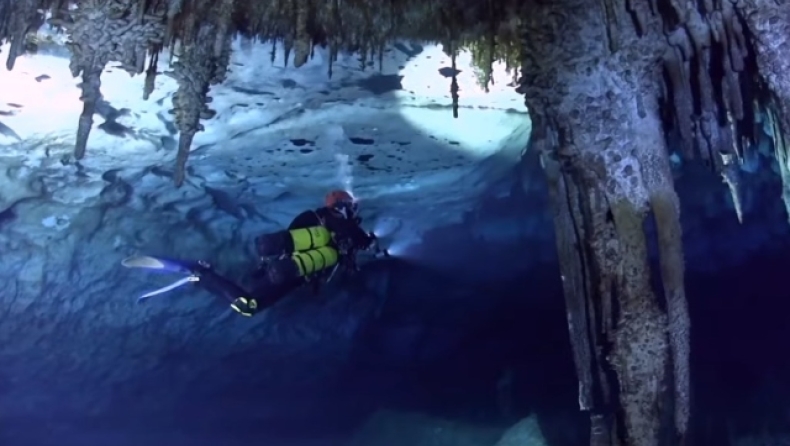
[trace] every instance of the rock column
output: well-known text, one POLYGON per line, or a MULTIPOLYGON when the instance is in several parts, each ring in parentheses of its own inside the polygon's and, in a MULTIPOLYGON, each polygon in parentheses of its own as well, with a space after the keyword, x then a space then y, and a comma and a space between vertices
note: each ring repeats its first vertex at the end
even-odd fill
POLYGON ((667 432, 674 431, 673 445, 683 441, 688 418, 688 345, 689 323, 683 284, 683 264, 678 199, 673 185, 659 102, 662 96, 661 47, 655 40, 639 38, 630 21, 627 5, 620 2, 581 0, 556 0, 523 14, 524 54, 520 91, 524 93, 533 121, 532 149, 540 152, 552 195, 558 248, 570 329, 580 386, 580 408, 591 413, 591 445, 657 446, 667 432), (651 285, 651 271, 644 225, 647 218, 654 218, 658 229, 664 296, 658 295, 651 285))

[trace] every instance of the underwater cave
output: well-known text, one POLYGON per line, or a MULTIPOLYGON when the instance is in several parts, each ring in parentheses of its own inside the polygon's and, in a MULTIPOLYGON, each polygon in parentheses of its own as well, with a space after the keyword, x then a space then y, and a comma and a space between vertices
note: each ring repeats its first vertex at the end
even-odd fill
POLYGON ((783 352, 789 331, 785 265, 790 261, 790 164, 786 139, 790 127, 790 3, 769 1, 611 0, 364 1, 272 0, 0 0, 0 51, 7 59, 0 81, 0 444, 18 446, 163 445, 381 446, 776 446, 790 441, 790 360, 783 352), (158 274, 131 268, 128 259, 203 261, 245 289, 260 264, 255 238, 284 230, 300 212, 320 208, 331 189, 354 195, 363 229, 375 235, 379 253, 359 252, 357 270, 342 268, 318 288, 303 286, 248 318, 178 270, 158 274), (182 278, 165 293, 141 298, 182 278))

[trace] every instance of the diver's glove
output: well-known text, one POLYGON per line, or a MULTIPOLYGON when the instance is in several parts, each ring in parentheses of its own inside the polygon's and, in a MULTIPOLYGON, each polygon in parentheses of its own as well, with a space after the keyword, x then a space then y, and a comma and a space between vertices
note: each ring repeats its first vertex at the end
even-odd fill
POLYGON ((258 302, 254 299, 242 297, 238 297, 231 303, 231 307, 236 311, 241 314, 248 317, 253 316, 257 312, 258 308, 258 302))
POLYGON ((362 249, 366 250, 373 249, 378 250, 378 246, 379 242, 378 238, 373 231, 367 233, 368 238, 367 243, 367 245, 362 249))
POLYGON ((366 250, 372 250, 374 257, 378 259, 390 257, 390 255, 387 249, 381 247, 380 241, 377 236, 373 232, 369 232, 368 235, 370 242, 366 250))

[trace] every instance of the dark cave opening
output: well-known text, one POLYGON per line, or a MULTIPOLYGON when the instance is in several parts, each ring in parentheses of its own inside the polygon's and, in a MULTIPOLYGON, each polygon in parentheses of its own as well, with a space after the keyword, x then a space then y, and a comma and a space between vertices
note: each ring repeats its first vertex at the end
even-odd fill
MULTIPOLYGON (((582 445, 587 443, 588 420, 577 408, 577 386, 568 337, 564 306, 558 280, 524 280, 505 286, 500 292, 512 295, 511 306, 502 309, 500 317, 492 318, 492 324, 468 336, 464 343, 423 365, 404 372, 409 376, 380 401, 384 405, 407 411, 417 410, 438 416, 484 423, 507 423, 536 412, 550 446, 582 445), (501 413, 496 397, 496 386, 504 367, 512 367, 515 375, 513 391, 515 417, 509 419, 501 413), (536 304, 523 298, 525 288, 543 295, 536 304)), ((787 318, 790 308, 787 298, 785 265, 790 261, 790 254, 765 253, 752 255, 744 264, 711 273, 689 272, 686 281, 692 324, 692 367, 693 411, 691 434, 697 444, 732 444, 735 437, 762 431, 781 432, 790 422, 790 356, 781 354, 790 334, 787 318)), ((548 269, 531 277, 558 277, 548 269)))
POLYGON ((783 354, 790 331, 788 320, 790 305, 787 301, 787 273, 784 267, 790 260, 790 252, 753 255, 744 265, 712 273, 692 276, 687 283, 693 327, 692 344, 692 376, 696 398, 695 411, 697 434, 712 444, 728 444, 732 437, 756 432, 787 433, 787 427, 790 423, 790 356, 783 354))
MULTIPOLYGON (((692 328, 691 376, 692 382, 692 422, 689 433, 695 444, 731 444, 736 437, 760 432, 780 433, 790 422, 790 358, 780 354, 790 334, 790 324, 786 324, 790 304, 784 302, 786 277, 783 266, 790 262, 790 254, 784 248, 787 231, 776 206, 754 206, 742 225, 729 212, 701 215, 699 209, 689 208, 681 195, 684 216, 695 221, 684 234, 684 249, 693 254, 685 278, 692 328), (713 269, 699 263, 703 258, 715 259, 724 266, 713 269), (719 246, 703 257, 705 246, 719 246), (775 238, 775 243, 759 243, 764 237, 775 238), (701 243, 701 230, 709 237, 701 243)), ((536 412, 550 446, 580 445, 588 443, 588 415, 578 412, 578 397, 558 268, 553 264, 526 270, 516 280, 500 281, 479 297, 499 302, 485 313, 485 323, 469 330, 453 348, 398 373, 400 378, 376 403, 406 411, 418 411, 471 422, 508 423, 536 412), (512 368, 514 374, 512 419, 502 413, 496 390, 503 369, 512 368)), ((680 179, 679 188, 715 190, 716 179, 689 175, 680 179)), ((653 277, 657 292, 661 293, 659 265, 653 260, 653 277)), ((774 182, 755 187, 772 196, 779 185, 774 182)), ((648 236, 654 230, 648 222, 648 236)))

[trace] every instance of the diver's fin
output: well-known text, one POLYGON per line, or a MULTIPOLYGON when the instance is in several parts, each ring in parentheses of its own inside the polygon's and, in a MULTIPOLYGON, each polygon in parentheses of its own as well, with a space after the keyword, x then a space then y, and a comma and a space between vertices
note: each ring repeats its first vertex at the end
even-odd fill
POLYGON ((172 259, 159 258, 151 256, 133 256, 123 259, 121 263, 124 267, 131 268, 136 268, 160 271, 181 273, 186 274, 191 274, 192 270, 186 262, 172 259))
POLYGON ((196 282, 200 279, 196 276, 189 276, 178 280, 171 284, 158 289, 147 293, 143 295, 138 298, 138 302, 146 299, 153 296, 165 293, 172 290, 191 282, 196 282))
POLYGON ((160 260, 154 257, 148 256, 133 256, 125 258, 121 263, 124 267, 131 268, 159 269, 164 269, 164 263, 160 260))

